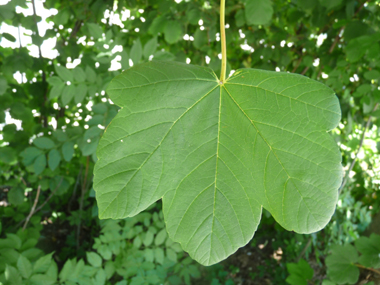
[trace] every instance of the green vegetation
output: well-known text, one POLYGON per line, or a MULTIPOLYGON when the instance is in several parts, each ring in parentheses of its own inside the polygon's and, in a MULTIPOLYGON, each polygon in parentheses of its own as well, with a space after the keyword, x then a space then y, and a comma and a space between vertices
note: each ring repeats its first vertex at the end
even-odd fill
MULTIPOLYGON (((338 0, 226 0, 225 15, 227 49, 226 80, 221 87, 213 74, 221 75, 221 40, 224 35, 219 32, 219 1, 119 0, 30 1, 22 0, 0 2, 0 270, 0 283, 5 284, 272 284, 375 284, 379 282, 379 217, 380 162, 379 155, 380 1, 338 0), (283 196, 286 175, 274 164, 268 164, 268 171, 244 172, 249 168, 231 162, 231 155, 239 157, 243 165, 265 165, 262 157, 253 156, 243 135, 256 130, 240 118, 245 112, 253 122, 270 123, 306 137, 316 134, 310 141, 267 127, 257 127, 271 147, 289 151, 294 155, 281 158, 292 177, 305 179, 302 171, 312 169, 301 160, 308 159, 318 164, 305 180, 324 189, 315 198, 322 201, 307 204, 315 219, 311 221, 306 210, 297 216, 299 197, 290 196, 282 208, 278 198, 283 196), (196 188, 209 186, 207 179, 216 179, 216 161, 219 156, 238 178, 234 180, 227 170, 219 167, 217 187, 235 199, 232 204, 238 219, 226 205, 216 215, 233 240, 220 246, 208 244, 200 251, 186 245, 198 221, 183 213, 197 194, 196 188), (147 197, 129 207, 125 196, 110 203, 124 178, 101 180, 125 169, 124 159, 130 150, 137 169, 161 140, 160 165, 147 163, 129 186, 138 201, 143 180, 147 197), (189 155, 189 167, 213 156, 213 165, 199 171, 202 183, 192 178, 179 182, 192 171, 182 164, 185 157, 202 143, 208 148, 203 155, 189 155), (323 89, 306 97, 311 107, 291 106, 289 102, 269 95, 280 91, 291 86, 288 96, 297 96, 314 88, 323 89), (123 143, 133 140, 135 149, 108 146, 109 140, 153 126, 149 139, 130 135, 123 143), (111 90, 119 83, 124 87, 161 79, 160 75, 170 77, 169 83, 123 93, 111 90), (246 187, 256 190, 250 201, 255 204, 255 212, 250 214, 239 196, 246 187), (133 124, 117 120, 129 112, 145 112, 147 116, 133 124), (206 80, 175 84, 173 78, 185 79, 186 70, 194 70, 194 77, 206 80), (265 85, 265 92, 256 87, 266 73, 275 78, 265 85), (248 101, 246 95, 253 93, 268 96, 262 102, 248 101), (110 81, 134 73, 134 82, 110 81), (173 143, 181 131, 187 132, 182 145, 173 143), (228 136, 233 136, 237 145, 227 152, 228 136), (333 153, 315 151, 316 144, 331 148, 333 153), (192 108, 186 116, 181 114, 200 99, 200 109, 192 108), (169 196, 178 185, 183 198, 169 196), (341 185, 338 172, 341 157, 344 171, 341 185), (162 163, 172 171, 160 178, 162 163), (245 72, 243 68, 254 68, 262 71, 247 71, 247 78, 239 78, 245 72), (212 251, 212 259, 201 259, 206 250, 212 251), (146 97, 144 101, 134 100, 132 92, 146 97), (175 124, 171 133, 164 129, 178 120, 181 126, 175 124), (317 112, 311 106, 321 106, 329 111, 317 112), (253 177, 259 185, 256 189, 247 177, 253 177), (264 198, 265 187, 271 191, 269 200, 264 198), (164 93, 172 97, 167 101, 159 100, 164 93), (197 263, 212 264, 226 258, 223 262, 207 267, 197 263), (118 157, 123 163, 116 165, 109 164, 118 157), (243 109, 237 110, 231 102, 235 100, 243 109), (151 66, 164 74, 146 71, 151 66), (105 218, 113 217, 119 220, 99 220, 98 215, 105 218), (259 113, 247 112, 252 108, 259 108, 259 113), (207 118, 202 116, 202 110, 209 110, 207 118), (200 120, 192 130, 185 128, 200 120), (175 212, 166 208, 173 203, 175 212), (307 86, 301 88, 298 82, 305 82, 307 86), (148 112, 157 107, 160 112, 148 112), (177 162, 167 163, 172 157, 177 162), (263 208, 259 224, 261 204, 263 208)), ((212 204, 205 198, 193 209, 201 221, 211 214, 199 210, 212 204)), ((214 238, 222 238, 223 233, 216 232, 214 238)), ((203 238, 211 232, 205 227, 203 238)))

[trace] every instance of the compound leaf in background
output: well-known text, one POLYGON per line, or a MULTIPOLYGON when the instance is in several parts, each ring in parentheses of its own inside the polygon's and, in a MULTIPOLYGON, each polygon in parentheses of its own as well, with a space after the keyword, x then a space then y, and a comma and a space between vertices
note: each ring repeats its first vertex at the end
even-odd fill
POLYGON ((271 0, 246 0, 245 5, 245 15, 246 21, 248 25, 264 25, 269 23, 272 17, 273 13, 273 5, 271 0))
POLYGON ((131 49, 130 53, 130 57, 134 65, 138 64, 142 58, 142 47, 140 39, 137 39, 134 43, 131 49))
POLYGON ((287 283, 295 285, 308 285, 308 280, 312 279, 314 274, 314 270, 312 269, 308 263, 308 262, 303 259, 302 259, 297 263, 288 263, 286 264, 289 275, 286 280, 287 283))
POLYGON ((45 154, 42 154, 38 156, 34 162, 33 167, 36 175, 38 175, 43 172, 43 171, 46 167, 46 158, 45 154))
POLYGON ((331 280, 339 284, 352 284, 356 283, 359 277, 359 269, 354 265, 358 260, 358 254, 355 248, 351 245, 344 245, 346 246, 339 245, 335 245, 331 247, 331 255, 326 258, 327 273, 331 280))
POLYGON ((31 276, 32 272, 32 266, 30 262, 27 258, 22 255, 20 255, 17 262, 17 267, 20 273, 23 278, 27 279, 31 276))
POLYGON ((154 37, 151 39, 144 45, 143 54, 146 59, 149 59, 149 56, 153 55, 155 53, 157 46, 157 37, 154 37))
POLYGON ((48 163, 49 167, 53 172, 56 169, 59 164, 61 160, 61 156, 59 152, 55 149, 53 149, 49 152, 48 157, 48 163))
POLYGON ((98 160, 94 172, 94 184, 100 217, 117 219, 134 216, 159 199, 163 198, 163 210, 168 233, 172 240, 179 243, 195 260, 207 266, 221 261, 250 241, 260 221, 262 207, 266 208, 284 228, 301 233, 311 233, 319 230, 327 224, 333 214, 342 177, 341 156, 334 140, 327 132, 338 125, 341 114, 338 100, 333 91, 324 85, 300 75, 249 69, 238 70, 223 85, 209 68, 170 62, 155 61, 129 68, 111 82, 107 91, 112 101, 122 108, 108 127, 99 143, 97 151, 98 160))
POLYGON ((62 150, 63 158, 68 162, 72 159, 74 152, 74 142, 70 141, 66 142, 62 145, 62 150))
POLYGON ((73 70, 73 75, 76 82, 82 82, 86 81, 86 74, 82 68, 78 66, 74 69, 73 70))
POLYGON ((91 265, 98 268, 99 267, 101 267, 102 263, 102 259, 99 254, 98 254, 94 252, 86 252, 87 260, 91 265))
POLYGON ((86 84, 82 83, 79 84, 79 85, 75 87, 75 99, 74 97, 75 104, 82 103, 87 93, 88 89, 86 84))
POLYGON ((55 144, 54 143, 50 138, 44 137, 40 137, 33 140, 33 144, 37 146, 38 148, 45 149, 49 149, 54 148, 55 144))
POLYGON ((371 234, 370 238, 366 237, 361 237, 355 241, 355 245, 359 252, 362 254, 359 259, 359 263, 367 267, 374 268, 380 268, 380 236, 375 234, 371 234))
POLYGON ((76 89, 74 85, 72 84, 70 85, 66 85, 63 90, 62 93, 61 98, 63 106, 65 106, 69 104, 72 99, 76 94, 76 89))
POLYGON ((95 83, 96 81, 97 75, 93 69, 91 67, 87 66, 86 66, 85 70, 87 82, 88 81, 92 83, 95 83))
POLYGON ((93 23, 89 23, 85 24, 87 25, 90 35, 95 39, 103 38, 102 37, 103 31, 101 27, 97 24, 93 23))
POLYGON ((182 29, 181 25, 178 21, 174 21, 174 20, 168 22, 165 28, 164 34, 166 42, 170 43, 168 44, 173 44, 179 41, 182 37, 183 32, 182 29))
POLYGON ((73 80, 73 76, 72 71, 67 69, 66 67, 55 65, 55 68, 56 72, 58 75, 62 80, 72 82, 73 80))

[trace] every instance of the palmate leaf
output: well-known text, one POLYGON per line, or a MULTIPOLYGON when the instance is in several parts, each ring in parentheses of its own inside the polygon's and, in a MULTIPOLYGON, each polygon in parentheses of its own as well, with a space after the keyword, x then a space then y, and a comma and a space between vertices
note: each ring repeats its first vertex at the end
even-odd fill
POLYGON ((321 229, 326 225, 334 211, 342 173, 340 153, 334 141, 327 132, 336 126, 340 119, 340 109, 338 101, 332 90, 320 83, 298 75, 250 69, 239 70, 222 85, 211 69, 172 62, 159 62, 155 61, 133 67, 115 78, 110 84, 107 91, 112 101, 122 108, 108 127, 99 144, 97 152, 98 160, 95 167, 94 185, 101 218, 122 218, 134 216, 159 199, 163 198, 163 209, 168 233, 173 240, 179 243, 196 260, 205 265, 211 265, 224 259, 251 240, 260 220, 262 207, 266 208, 284 228, 301 233, 310 233, 321 229))

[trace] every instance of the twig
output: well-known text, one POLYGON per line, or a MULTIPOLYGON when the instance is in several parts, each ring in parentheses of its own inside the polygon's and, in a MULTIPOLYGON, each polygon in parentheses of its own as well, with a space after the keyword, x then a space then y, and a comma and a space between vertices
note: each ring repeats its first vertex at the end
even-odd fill
POLYGON ((338 33, 338 34, 335 38, 333 43, 330 47, 329 52, 330 55, 333 52, 337 44, 341 38, 341 34, 345 27, 344 25, 343 27, 341 27, 338 33))
POLYGON ((28 216, 27 217, 23 227, 23 231, 25 230, 28 223, 30 219, 34 213, 36 205, 37 205, 40 193, 41 187, 39 184, 37 191, 36 198, 35 197, 34 203, 28 216))
MULTIPOLYGON (((372 118, 372 116, 369 116, 365 128, 364 128, 360 142, 354 158, 345 176, 340 188, 339 189, 339 194, 341 193, 348 180, 349 176, 349 174, 352 170, 355 164, 359 153, 361 149, 365 138, 366 132, 367 132, 371 122, 372 118)), ((379 105, 377 102, 372 111, 372 112, 376 111, 379 105)))
POLYGON ((21 37, 20 25, 18 26, 18 30, 19 44, 19 45, 20 50, 22 48, 21 37))
POLYGON ((379 271, 375 269, 363 266, 359 264, 354 264, 356 267, 368 270, 373 272, 379 275, 380 275, 380 271, 379 271))
POLYGON ((25 186, 27 186, 27 184, 23 177, 20 177, 20 179, 25 186))
POLYGON ((63 180, 63 177, 62 177, 59 183, 56 187, 51 193, 47 199, 45 200, 43 204, 38 207, 35 211, 35 213, 42 209, 53 196, 57 191, 61 184, 63 180))
POLYGON ((88 155, 87 157, 86 164, 86 168, 85 173, 84 180, 82 184, 81 195, 79 210, 79 221, 77 227, 77 231, 76 240, 77 250, 79 250, 80 244, 80 238, 81 222, 83 207, 84 196, 87 191, 87 179, 89 168, 90 157, 88 155))
MULTIPOLYGON (((52 197, 58 189, 61 184, 61 183, 63 179, 63 177, 60 182, 50 195, 44 203, 36 209, 33 213, 34 214, 41 210, 45 205, 52 197)), ((16 229, 27 219, 25 218, 22 220, 12 228, 16 229)))
POLYGON ((295 72, 298 68, 302 61, 303 57, 300 57, 295 66, 291 72, 291 73, 295 73, 295 72))
POLYGON ((303 256, 308 248, 311 244, 312 240, 312 238, 309 238, 308 242, 307 243, 297 258, 296 261, 299 262, 299 261, 303 256))
POLYGON ((301 71, 301 75, 305 75, 309 68, 309 66, 306 66, 302 72, 301 71))

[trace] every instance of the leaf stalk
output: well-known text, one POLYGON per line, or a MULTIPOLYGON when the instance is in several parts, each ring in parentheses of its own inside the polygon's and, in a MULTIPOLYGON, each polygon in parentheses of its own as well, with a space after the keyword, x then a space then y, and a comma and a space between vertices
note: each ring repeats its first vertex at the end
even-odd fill
POLYGON ((226 77, 227 56, 226 49, 226 43, 225 24, 225 0, 221 0, 220 9, 220 24, 221 42, 222 60, 221 67, 220 84, 224 84, 226 77))

